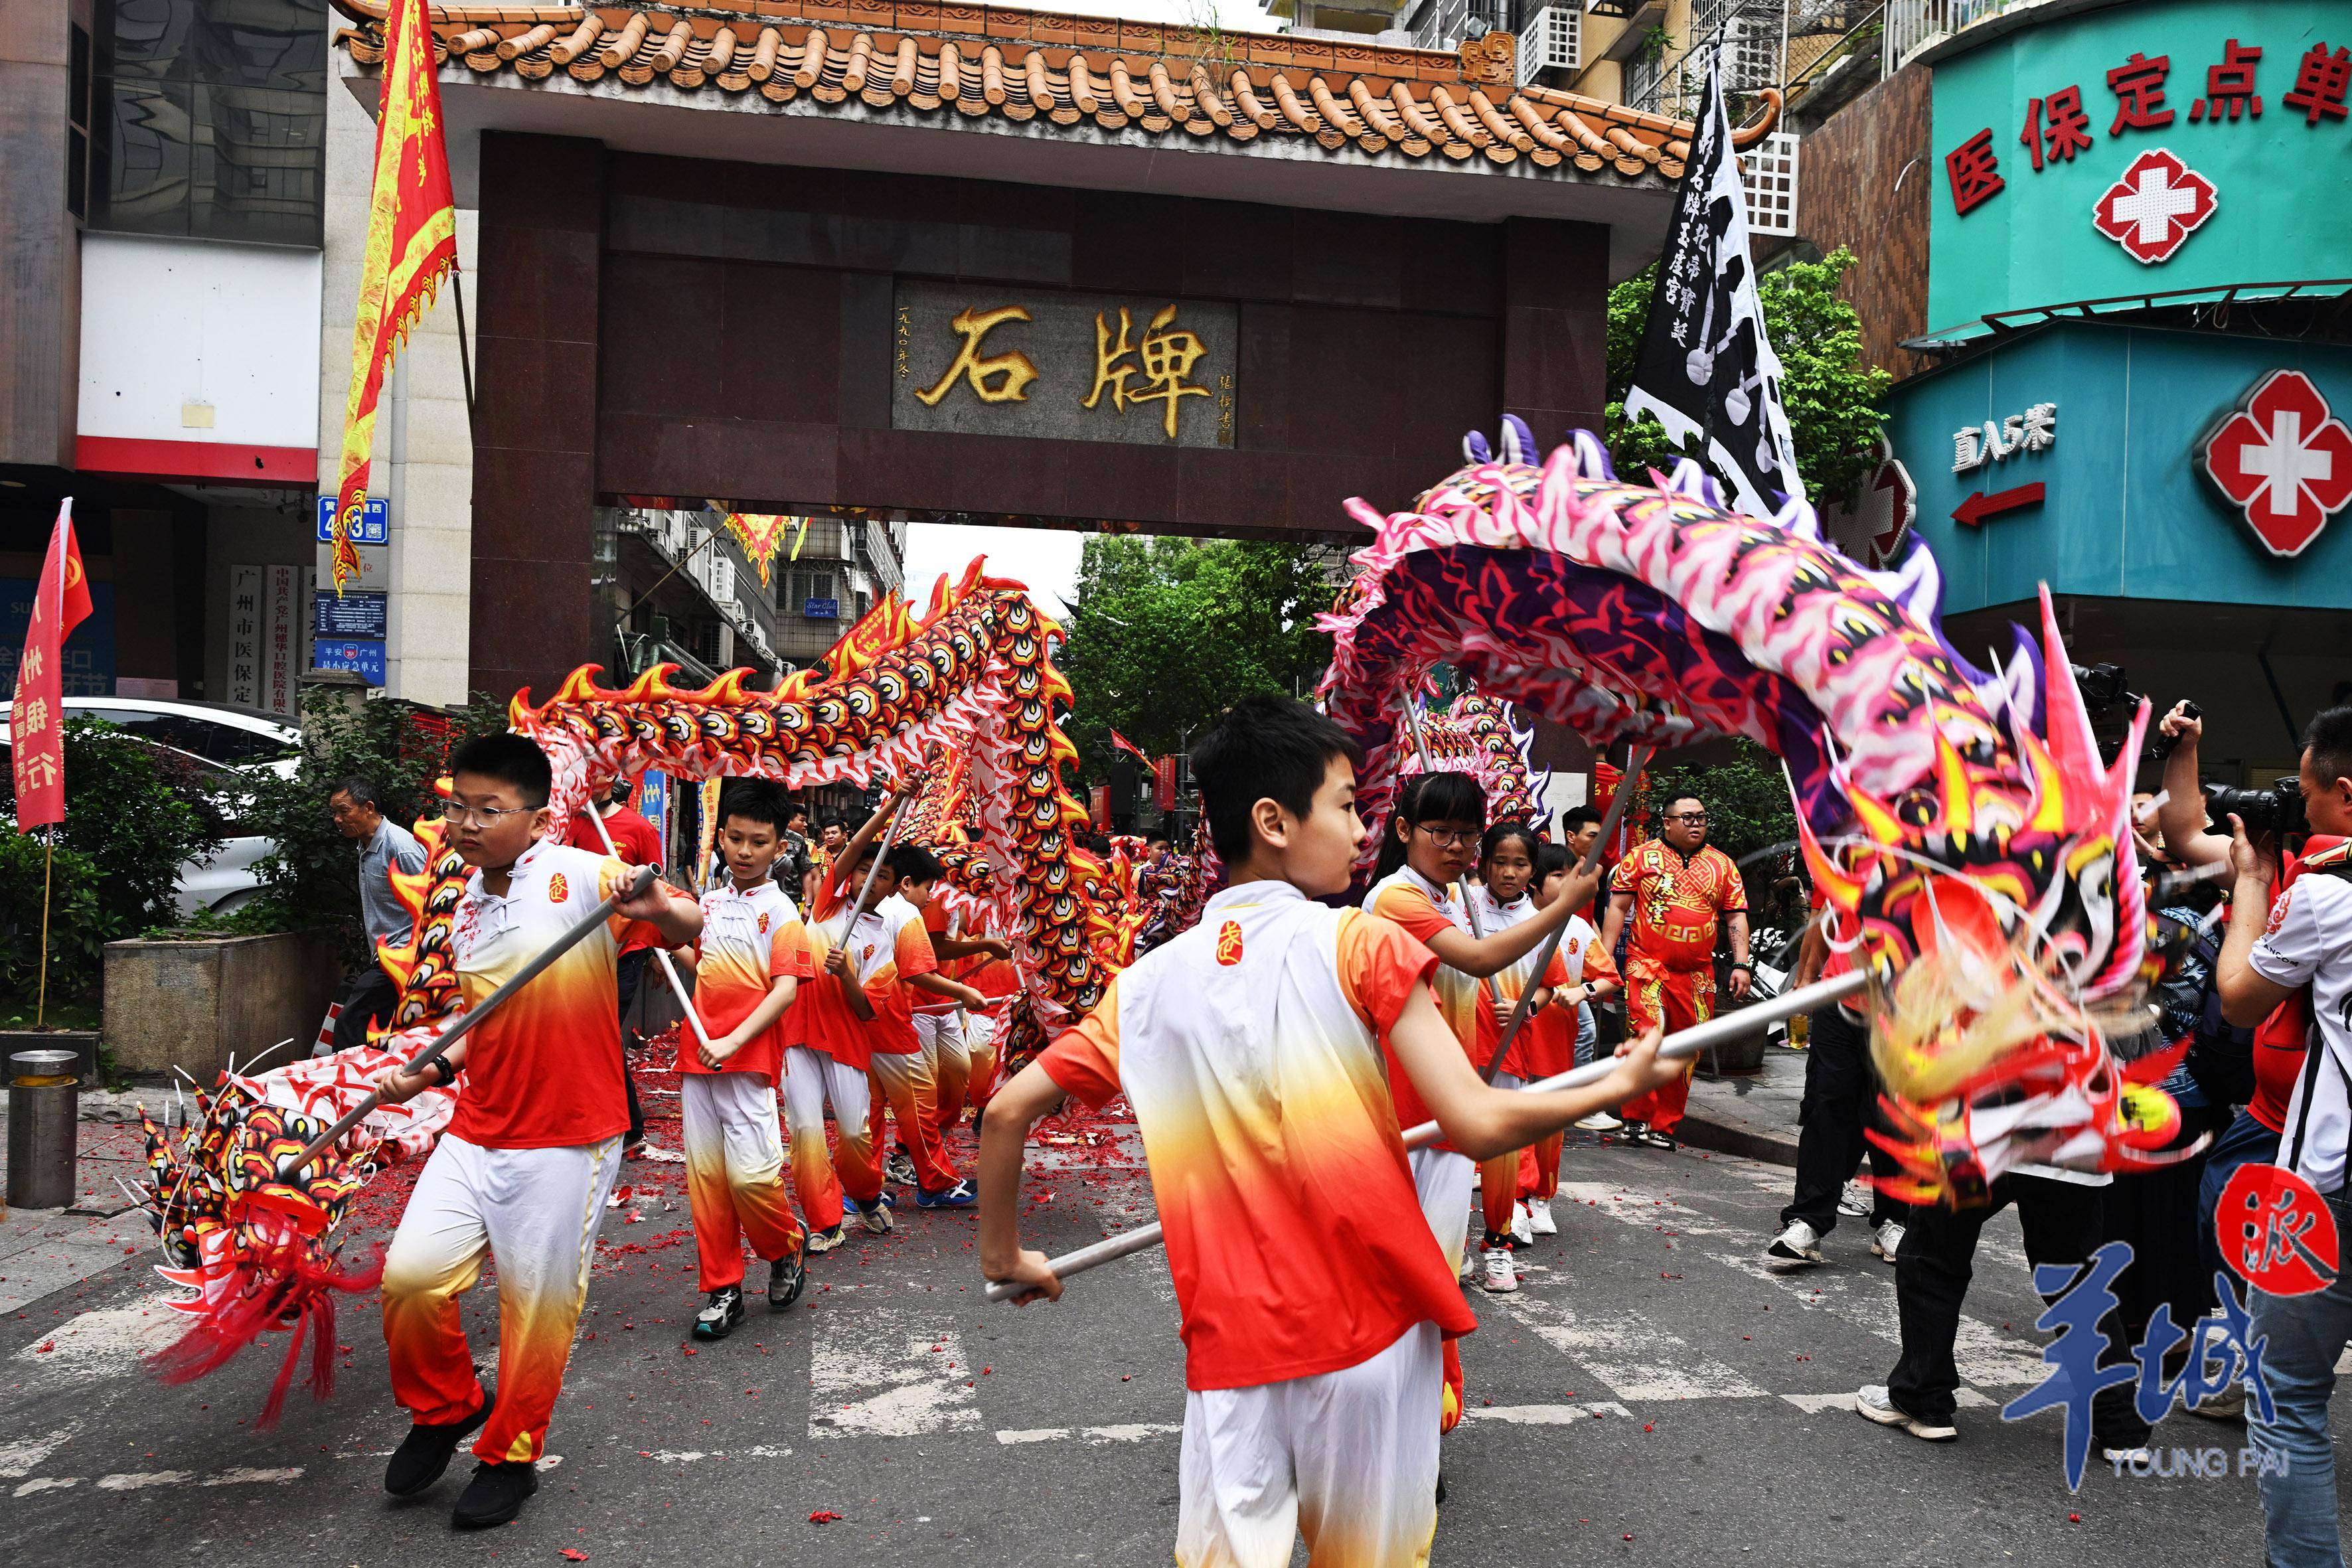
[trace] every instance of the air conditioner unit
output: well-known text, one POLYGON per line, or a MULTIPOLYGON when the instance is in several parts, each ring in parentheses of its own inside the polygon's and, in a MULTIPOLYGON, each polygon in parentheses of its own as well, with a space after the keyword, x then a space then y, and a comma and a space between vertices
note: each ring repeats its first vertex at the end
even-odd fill
POLYGON ((709 588, 712 597, 722 605, 731 603, 735 596, 734 563, 727 559, 713 557, 710 568, 709 588))
POLYGON ((1517 58, 1517 82, 1522 88, 1544 69, 1575 70, 1580 68, 1581 13, 1571 5, 1553 5, 1538 10, 1520 36, 1517 58))
POLYGON ((1746 195, 1750 233, 1766 237, 1792 237, 1797 234, 1798 139, 1794 133, 1776 131, 1738 153, 1741 182, 1746 195))

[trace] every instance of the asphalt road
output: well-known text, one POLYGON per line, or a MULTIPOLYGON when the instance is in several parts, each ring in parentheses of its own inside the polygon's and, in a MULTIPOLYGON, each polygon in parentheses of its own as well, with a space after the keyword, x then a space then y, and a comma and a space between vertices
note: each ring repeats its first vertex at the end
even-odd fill
MULTIPOLYGON (((693 1256, 676 1164, 632 1163, 633 1201, 613 1211, 537 1498, 516 1525, 460 1536, 446 1522, 468 1462, 420 1500, 394 1504, 379 1490, 383 1457, 402 1435, 372 1297, 345 1307, 337 1390, 321 1405, 298 1391, 275 1431, 252 1426, 278 1358, 264 1348, 195 1386, 159 1387, 135 1359, 173 1331, 150 1252, 0 1320, 0 1483, 14 1562, 153 1561, 186 1552, 209 1565, 356 1565, 586 1561, 607 1563, 975 1562, 1162 1565, 1173 1543, 1182 1382, 1171 1288, 1156 1252, 1076 1280, 1060 1305, 992 1308, 978 1291, 969 1215, 908 1213, 892 1237, 861 1237, 815 1262, 807 1305, 778 1317, 761 1310, 724 1345, 689 1348, 693 1256)), ((2077 1496, 2063 1484, 2055 1415, 2007 1425, 1997 1409, 2042 1372, 2014 1218, 1990 1227, 1962 1339, 1961 1441, 1936 1447, 1859 1420, 1850 1405, 1857 1384, 1884 1381, 1895 1355, 1892 1270, 1870 1258, 1862 1223, 1847 1220, 1830 1240, 1831 1265, 1795 1279, 1769 1276, 1759 1259, 1788 1173, 1728 1158, 1583 1146, 1569 1151, 1559 1237, 1538 1245, 1518 1295, 1470 1294, 1483 1326, 1465 1344, 1471 1417, 1446 1443, 1448 1489, 1434 1560, 1495 1568, 1608 1558, 1670 1563, 2231 1564, 2260 1562, 2259 1500, 2251 1477, 2118 1479, 2097 1466, 2077 1496)), ((1127 1135, 1102 1133, 1047 1149, 1031 1185, 1033 1237, 1056 1250, 1150 1216, 1127 1135)), ((2239 1448, 2243 1430, 2176 1415, 2158 1429, 2158 1448, 2239 1448)), ((467 1321, 486 1350, 496 1322, 489 1289, 470 1298, 467 1321)), ((364 1224, 385 1224, 405 1184, 387 1174, 364 1224)))

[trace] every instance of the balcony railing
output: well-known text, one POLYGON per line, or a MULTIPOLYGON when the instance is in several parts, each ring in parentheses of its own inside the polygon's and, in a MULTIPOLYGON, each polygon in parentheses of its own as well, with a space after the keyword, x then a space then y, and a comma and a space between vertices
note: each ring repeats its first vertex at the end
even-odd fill
POLYGON ((1885 8, 1883 69, 1891 76, 1909 55, 1927 43, 1962 30, 2005 9, 2014 0, 1890 0, 1885 8))

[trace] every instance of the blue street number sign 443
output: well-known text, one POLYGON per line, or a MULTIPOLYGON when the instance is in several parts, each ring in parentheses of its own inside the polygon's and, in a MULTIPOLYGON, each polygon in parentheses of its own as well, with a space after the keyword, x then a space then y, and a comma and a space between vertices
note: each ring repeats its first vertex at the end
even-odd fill
MULTIPOLYGON (((355 543, 365 545, 385 545, 389 539, 388 500, 372 497, 365 501, 358 526, 352 536, 355 543)), ((329 542, 332 536, 332 523, 336 497, 330 495, 321 495, 317 498, 317 540, 320 542, 329 542)))

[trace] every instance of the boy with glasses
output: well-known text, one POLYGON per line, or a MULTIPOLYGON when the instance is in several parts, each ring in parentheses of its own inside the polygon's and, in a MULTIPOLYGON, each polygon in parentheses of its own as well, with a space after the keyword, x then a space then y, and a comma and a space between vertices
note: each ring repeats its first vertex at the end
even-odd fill
MULTIPOLYGON (((1638 1035, 1662 1024, 1670 1035, 1712 1017, 1715 1008, 1714 963, 1720 919, 1727 916, 1734 963, 1727 985, 1733 998, 1745 998, 1750 987, 1749 936, 1744 885, 1735 862, 1706 841, 1708 817, 1706 805, 1696 795, 1680 793, 1665 803, 1662 837, 1643 842, 1617 865, 1601 941, 1601 951, 1614 952, 1621 931, 1626 935, 1625 978, 1628 1033, 1638 1035)), ((1692 1064, 1687 1061, 1675 1078, 1623 1107, 1626 1142, 1671 1152, 1687 1101, 1692 1064)))
MULTIPOLYGON (((537 1487, 535 1469, 585 1298, 597 1227, 617 1173, 627 1113, 614 994, 616 955, 628 934, 647 926, 665 948, 694 942, 703 927, 700 907, 658 883, 618 903, 605 926, 577 943, 440 1059, 415 1075, 391 1067, 374 1080, 387 1103, 404 1103, 429 1085, 467 1078, 452 1121, 421 1172, 384 1260, 382 1313, 394 1395, 415 1423, 386 1467, 385 1490, 408 1497, 436 1482, 466 1435, 482 1429, 473 1449, 480 1463, 452 1514, 457 1527, 486 1527, 512 1521, 537 1487), (457 1298, 478 1279, 486 1254, 497 1268, 500 1327, 496 1394, 481 1386, 461 1322, 457 1298)), ((446 813, 460 857, 474 868, 452 923, 453 964, 468 1005, 478 1005, 635 876, 620 860, 562 845, 549 810, 551 763, 530 739, 508 732, 471 740, 452 757, 452 797, 446 813)))

